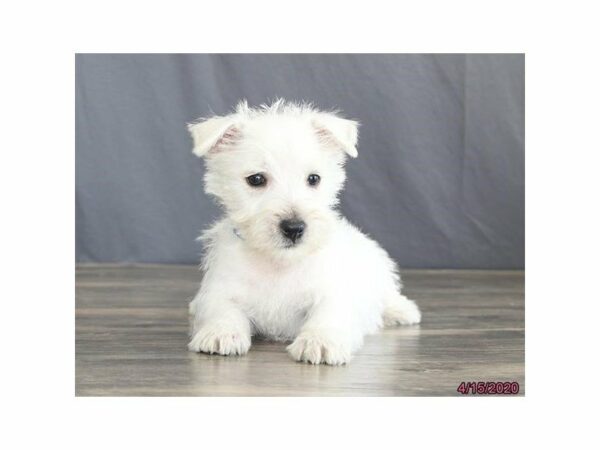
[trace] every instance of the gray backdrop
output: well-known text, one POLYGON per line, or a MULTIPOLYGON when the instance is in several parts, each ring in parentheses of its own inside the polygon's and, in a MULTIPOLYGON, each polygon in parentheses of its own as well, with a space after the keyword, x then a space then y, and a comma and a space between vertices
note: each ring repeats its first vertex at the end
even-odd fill
POLYGON ((246 97, 252 106, 279 97, 313 102, 323 108, 340 108, 348 117, 360 120, 359 159, 348 161, 348 180, 341 207, 346 216, 379 241, 403 267, 436 268, 524 268, 524 55, 115 55, 79 54, 76 58, 76 261, 197 263, 200 249, 194 238, 220 214, 215 204, 202 193, 203 163, 191 154, 191 142, 184 124, 200 116, 226 113, 238 100, 246 97))

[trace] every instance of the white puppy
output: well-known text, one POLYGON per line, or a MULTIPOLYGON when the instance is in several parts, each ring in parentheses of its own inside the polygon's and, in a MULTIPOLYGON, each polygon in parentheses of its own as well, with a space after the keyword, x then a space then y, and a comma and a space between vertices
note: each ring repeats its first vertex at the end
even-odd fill
POLYGON ((349 361, 354 350, 360 347, 364 336, 375 331, 382 325, 413 324, 420 322, 421 315, 415 303, 400 294, 400 280, 395 263, 382 248, 352 225, 336 211, 337 196, 345 181, 344 163, 347 155, 357 157, 357 122, 341 118, 334 113, 321 112, 309 106, 280 101, 254 109, 242 101, 231 115, 213 117, 188 126, 194 141, 194 153, 206 160, 205 190, 216 197, 226 212, 225 217, 201 236, 206 251, 202 265, 204 275, 200 290, 190 305, 192 328, 191 351, 241 356, 249 351, 252 335, 262 335, 272 339, 293 342, 286 348, 295 360, 312 363, 343 364, 349 361))

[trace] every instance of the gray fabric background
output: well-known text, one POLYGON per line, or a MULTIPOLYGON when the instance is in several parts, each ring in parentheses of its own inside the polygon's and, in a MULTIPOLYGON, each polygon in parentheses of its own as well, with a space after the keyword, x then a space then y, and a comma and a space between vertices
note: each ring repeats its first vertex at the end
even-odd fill
POLYGON ((524 55, 113 55, 81 54, 76 56, 76 259, 80 262, 131 262, 196 263, 201 247, 194 240, 200 231, 220 215, 216 206, 202 191, 203 163, 191 154, 191 141, 184 125, 200 116, 226 113, 239 99, 246 98, 252 106, 278 97, 312 101, 323 109, 340 108, 346 116, 360 121, 359 158, 348 162, 348 179, 341 207, 347 217, 379 241, 403 267, 434 268, 524 268, 524 55))

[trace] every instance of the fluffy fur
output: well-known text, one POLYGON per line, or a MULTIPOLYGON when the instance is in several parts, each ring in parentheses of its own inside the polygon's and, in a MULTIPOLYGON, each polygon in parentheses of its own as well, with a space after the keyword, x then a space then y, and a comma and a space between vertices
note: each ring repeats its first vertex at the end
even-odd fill
POLYGON ((250 109, 245 101, 240 103, 233 114, 201 120, 189 126, 194 142, 194 153, 206 159, 205 191, 217 198, 225 212, 224 218, 202 235, 205 251, 202 264, 203 278, 200 290, 190 305, 192 325, 190 351, 242 356, 249 351, 252 335, 262 335, 272 339, 293 342, 286 348, 294 360, 312 363, 345 364, 361 345, 365 335, 374 332, 383 325, 414 324, 420 321, 421 315, 415 303, 400 294, 401 285, 396 265, 382 248, 343 218, 335 208, 345 180, 344 164, 347 156, 357 157, 358 123, 340 117, 337 113, 319 111, 309 105, 279 102, 250 109), (294 245, 285 237, 280 228, 281 221, 294 218, 305 222, 304 234, 294 245), (264 175, 267 185, 252 187, 245 178, 257 173, 264 175), (306 183, 309 174, 318 174, 321 178, 316 187, 306 183))

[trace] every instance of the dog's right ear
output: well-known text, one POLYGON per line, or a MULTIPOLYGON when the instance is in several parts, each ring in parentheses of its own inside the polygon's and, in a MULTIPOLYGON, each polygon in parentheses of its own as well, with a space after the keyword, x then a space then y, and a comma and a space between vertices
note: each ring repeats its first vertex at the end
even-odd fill
POLYGON ((335 114, 329 113, 318 113, 312 122, 313 126, 317 133, 319 139, 323 144, 340 148, 353 158, 357 158, 358 154, 356 147, 358 138, 358 130, 359 122, 339 117, 335 114))
POLYGON ((196 156, 201 157, 208 156, 220 152, 226 147, 235 143, 240 138, 240 129, 235 116, 217 116, 194 123, 188 124, 188 129, 193 139, 194 145, 193 152, 196 156))

